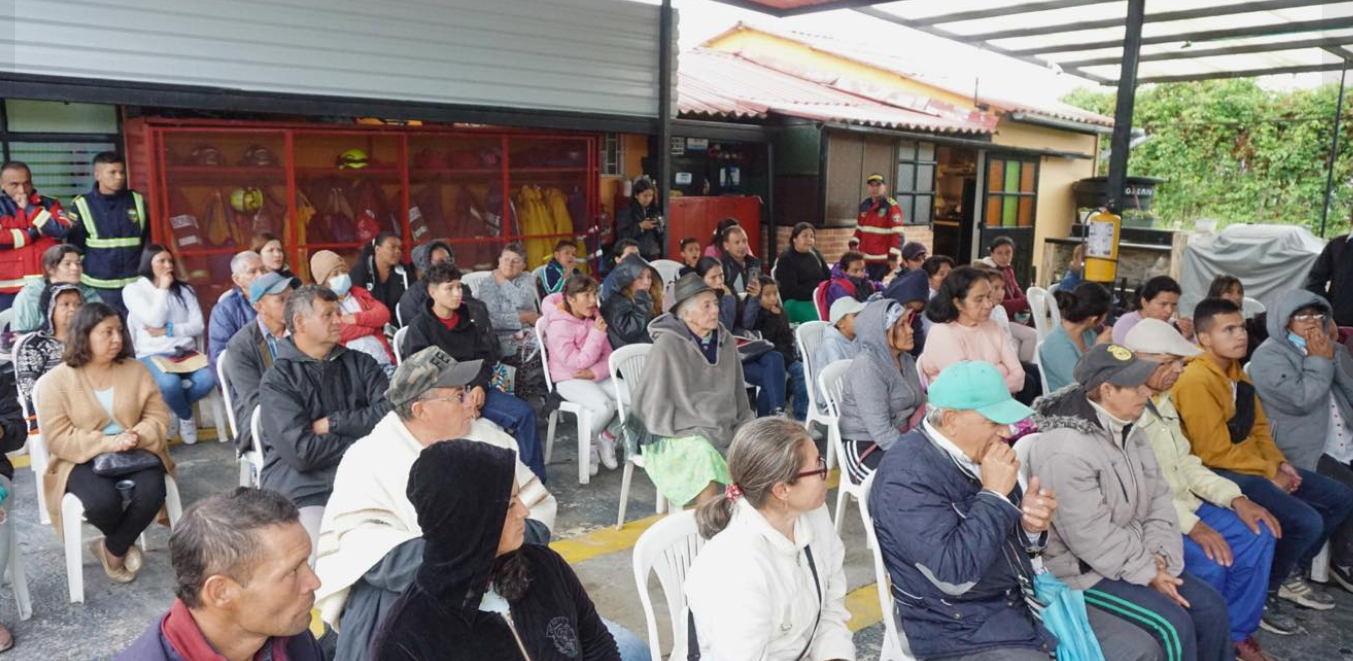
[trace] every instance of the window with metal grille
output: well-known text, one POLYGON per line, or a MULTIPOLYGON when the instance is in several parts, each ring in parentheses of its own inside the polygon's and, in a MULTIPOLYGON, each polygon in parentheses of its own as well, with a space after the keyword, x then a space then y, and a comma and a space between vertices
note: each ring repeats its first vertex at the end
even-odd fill
POLYGON ((892 193, 903 213, 903 219, 906 224, 930 224, 933 218, 936 161, 936 149, 934 143, 907 141, 900 141, 898 145, 898 160, 896 181, 892 193))
POLYGON ((115 106, 7 99, 0 103, 0 149, 4 160, 22 161, 30 167, 35 188, 42 194, 66 203, 75 195, 89 190, 93 183, 91 161, 98 152, 120 149, 121 141, 117 110, 115 106))
POLYGON ((600 155, 599 162, 601 166, 601 176, 623 176, 624 153, 623 142, 617 133, 605 133, 600 143, 600 155))

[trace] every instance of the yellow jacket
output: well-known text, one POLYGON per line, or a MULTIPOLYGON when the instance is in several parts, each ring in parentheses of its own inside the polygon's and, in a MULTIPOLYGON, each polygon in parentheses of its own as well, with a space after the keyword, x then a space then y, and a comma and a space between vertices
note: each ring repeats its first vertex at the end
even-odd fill
POLYGON ((1181 428, 1179 415, 1168 392, 1154 397, 1136 424, 1147 434, 1162 475, 1170 484, 1173 494, 1173 503, 1182 533, 1188 534, 1200 518, 1195 513, 1204 501, 1225 509, 1231 509, 1231 502, 1243 494, 1238 485, 1207 468, 1197 455, 1193 454, 1188 440, 1181 428))
POLYGON ((1268 420, 1255 394, 1255 420, 1248 437, 1237 444, 1232 442, 1227 423, 1236 413, 1234 384, 1239 382, 1252 383, 1236 362, 1227 373, 1205 354, 1189 360, 1180 378, 1172 391, 1172 397, 1180 415, 1183 429, 1191 444, 1193 451, 1207 467, 1270 478, 1274 477, 1285 458, 1272 439, 1268 420))

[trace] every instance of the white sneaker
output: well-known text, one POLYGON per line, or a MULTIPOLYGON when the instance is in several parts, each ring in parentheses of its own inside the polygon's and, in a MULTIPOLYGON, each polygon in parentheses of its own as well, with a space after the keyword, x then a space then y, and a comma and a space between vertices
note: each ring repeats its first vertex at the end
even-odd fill
POLYGON ((1278 591, 1278 597, 1289 601, 1303 607, 1321 611, 1333 609, 1335 605, 1334 599, 1328 595, 1314 589, 1300 576, 1294 575, 1281 585, 1278 591))
POLYGON ((187 419, 178 419, 178 427, 180 439, 184 444, 191 445, 197 443, 197 429, 195 419, 191 418, 187 419))
POLYGON ((589 455, 589 476, 596 476, 599 471, 599 465, 600 459, 597 444, 592 444, 589 455))
POLYGON ((618 461, 616 455, 616 439, 604 433, 598 437, 596 442, 593 447, 593 451, 599 453, 600 457, 600 462, 609 470, 615 470, 618 466, 618 461))

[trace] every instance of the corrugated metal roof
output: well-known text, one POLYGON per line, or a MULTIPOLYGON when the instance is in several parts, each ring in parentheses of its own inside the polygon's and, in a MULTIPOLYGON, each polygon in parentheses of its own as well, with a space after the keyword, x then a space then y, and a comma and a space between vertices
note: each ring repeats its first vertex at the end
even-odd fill
MULTIPOLYGON (((1103 126, 1113 126, 1112 118, 1069 105, 1055 99, 1029 95, 1014 81, 998 88, 985 78, 977 90, 962 87, 957 83, 927 70, 924 62, 899 56, 896 49, 885 43, 874 43, 855 35, 849 42, 827 35, 799 31, 783 30, 745 23, 739 23, 724 34, 741 30, 766 33, 783 39, 799 42, 813 49, 891 72, 903 77, 957 94, 971 96, 976 92, 976 101, 1007 111, 1021 112, 1103 126)), ((755 60, 752 54, 743 54, 755 60)), ((721 37, 714 37, 709 43, 721 37)))
POLYGON ((927 98, 868 89, 858 82, 801 71, 796 74, 786 67, 778 67, 768 62, 756 62, 735 54, 694 48, 681 54, 678 69, 678 101, 681 114, 739 118, 764 118, 772 113, 821 121, 833 121, 873 126, 952 133, 986 134, 994 131, 998 119, 992 114, 953 107, 927 98))

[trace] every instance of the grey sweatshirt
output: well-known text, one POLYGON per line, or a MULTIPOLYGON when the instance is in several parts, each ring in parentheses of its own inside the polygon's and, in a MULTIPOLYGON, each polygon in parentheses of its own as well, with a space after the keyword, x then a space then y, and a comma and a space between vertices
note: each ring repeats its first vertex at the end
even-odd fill
POLYGON ((860 350, 845 378, 840 413, 840 430, 843 440, 872 440, 886 451, 901 436, 913 414, 926 403, 926 397, 919 381, 919 372, 911 355, 905 352, 895 359, 888 345, 888 329, 886 325, 890 310, 898 310, 901 306, 891 299, 877 299, 868 303, 855 320, 856 337, 860 350))

